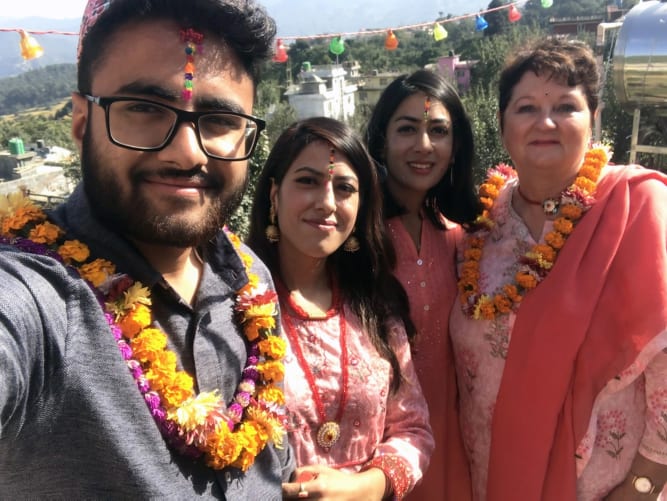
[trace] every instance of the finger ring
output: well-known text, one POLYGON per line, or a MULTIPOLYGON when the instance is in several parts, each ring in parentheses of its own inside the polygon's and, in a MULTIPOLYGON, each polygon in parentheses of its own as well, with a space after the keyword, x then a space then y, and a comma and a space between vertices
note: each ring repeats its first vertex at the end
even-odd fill
POLYGON ((300 499, 304 499, 309 497, 309 494, 307 490, 305 490, 303 482, 299 484, 298 498, 300 499))

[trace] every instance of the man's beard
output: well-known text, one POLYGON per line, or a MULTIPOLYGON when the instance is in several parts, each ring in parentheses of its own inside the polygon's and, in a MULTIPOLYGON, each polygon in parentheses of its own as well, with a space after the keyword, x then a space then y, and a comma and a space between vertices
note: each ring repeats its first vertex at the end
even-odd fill
POLYGON ((145 243, 184 248, 198 246, 214 237, 238 207, 243 197, 248 181, 247 173, 244 181, 239 187, 231 187, 226 191, 220 179, 214 178, 209 174, 202 173, 200 167, 187 170, 169 168, 158 171, 171 176, 181 176, 185 178, 205 176, 208 183, 207 191, 210 195, 210 204, 205 213, 195 221, 181 216, 181 211, 186 212, 188 207, 192 207, 192 199, 173 203, 175 210, 167 214, 156 209, 151 200, 138 186, 142 181, 142 174, 134 171, 123 171, 121 175, 127 176, 126 183, 130 183, 129 194, 124 194, 119 178, 113 174, 113 165, 104 165, 104 160, 98 155, 93 143, 92 135, 87 129, 82 142, 82 154, 81 163, 84 190, 92 210, 97 218, 113 230, 130 238, 145 243))

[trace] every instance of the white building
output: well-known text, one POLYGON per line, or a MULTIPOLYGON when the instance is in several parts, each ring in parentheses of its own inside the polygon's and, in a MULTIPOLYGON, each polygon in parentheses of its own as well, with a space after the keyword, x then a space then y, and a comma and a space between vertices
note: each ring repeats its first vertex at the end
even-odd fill
POLYGON ((312 66, 308 63, 304 63, 301 71, 298 75, 298 83, 289 87, 285 93, 291 106, 295 109, 298 120, 314 116, 324 116, 344 121, 353 116, 355 111, 355 94, 357 90, 357 85, 346 80, 345 77, 348 73, 342 65, 332 65, 312 66))
POLYGON ((51 198, 60 199, 70 194, 73 188, 65 174, 63 167, 55 164, 69 160, 73 154, 70 150, 55 146, 47 148, 43 143, 24 153, 16 154, 10 151, 0 151, 0 195, 5 195, 19 191, 30 192, 30 197, 47 203, 51 198))

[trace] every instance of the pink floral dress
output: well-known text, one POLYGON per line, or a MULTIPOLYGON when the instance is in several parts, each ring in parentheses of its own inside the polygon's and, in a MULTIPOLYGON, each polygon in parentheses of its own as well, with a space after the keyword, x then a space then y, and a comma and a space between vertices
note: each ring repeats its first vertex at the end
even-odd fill
MULTIPOLYGON (((606 385, 596 399, 587 432, 576 450, 577 488, 577 500, 584 501, 601 499, 625 478, 637 451, 647 458, 658 463, 667 465, 667 353, 663 350, 654 357, 645 356, 646 349, 633 364, 606 385)), ((499 315, 495 320, 472 320, 465 316, 459 304, 453 308, 450 323, 461 402, 461 423, 464 442, 471 466, 474 500, 486 500, 486 492, 493 412, 508 352, 511 348, 511 336, 516 314, 499 315)), ((496 224, 486 241, 480 269, 480 290, 490 293, 504 284, 512 282, 518 258, 536 243, 522 220, 511 206, 511 198, 517 182, 515 178, 506 184, 496 201, 492 215, 496 224)), ((553 222, 546 221, 539 241, 553 228, 553 222)), ((464 259, 459 252, 459 264, 464 259)), ((656 342, 664 342, 663 335, 656 342)))
MULTIPOLYGON (((328 450, 318 444, 317 433, 321 423, 309 383, 295 353, 294 347, 289 344, 285 358, 285 393, 288 412, 288 435, 298 466, 320 464, 355 473, 371 459, 382 456, 398 458, 398 466, 391 471, 382 470, 391 477, 395 493, 409 492, 427 469, 434 444, 430 426, 428 410, 412 362, 408 340, 402 323, 392 322, 390 344, 397 356, 403 378, 396 394, 391 391, 392 372, 389 362, 380 356, 368 337, 363 331, 358 318, 344 305, 348 362, 348 382, 346 403, 340 421, 340 439, 328 450)), ((304 358, 311 370, 322 402, 327 420, 335 420, 339 412, 342 394, 342 349, 340 341, 340 312, 336 311, 324 318, 308 318, 293 311, 281 301, 282 329, 292 328, 304 358)))

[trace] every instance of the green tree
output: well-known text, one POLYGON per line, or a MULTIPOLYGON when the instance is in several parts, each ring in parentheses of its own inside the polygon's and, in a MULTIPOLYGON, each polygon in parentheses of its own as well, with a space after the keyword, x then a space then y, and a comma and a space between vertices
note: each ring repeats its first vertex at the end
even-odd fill
POLYGON ((267 123, 267 128, 260 136, 254 153, 249 162, 248 173, 248 184, 240 205, 228 222, 229 227, 243 239, 247 236, 249 229, 249 219, 258 178, 268 157, 270 150, 277 138, 287 126, 296 120, 295 110, 285 102, 279 102, 281 89, 277 82, 263 81, 258 86, 255 113, 265 119, 267 123))
POLYGON ((636 4, 640 3, 641 0, 622 0, 621 4, 621 8, 624 10, 628 10, 635 6, 636 4))
POLYGON ((481 183, 488 169, 500 162, 510 162, 509 157, 502 144, 497 115, 497 93, 495 88, 489 88, 475 87, 472 92, 464 97, 463 101, 472 123, 475 143, 475 155, 474 178, 477 183, 481 183))
POLYGON ((527 25, 548 29, 550 18, 574 17, 600 15, 605 17, 605 10, 606 0, 560 0, 554 1, 552 6, 548 8, 543 8, 541 0, 529 0, 523 5, 522 12, 523 17, 521 22, 527 25))
POLYGON ((68 178, 72 186, 74 186, 79 183, 82 179, 81 164, 80 156, 78 150, 74 150, 72 155, 69 160, 59 165, 63 167, 65 176, 68 178))
POLYGON ((5 115, 31 108, 50 106, 70 96, 72 92, 76 87, 76 67, 72 64, 57 64, 26 72, 18 76, 0 79, 0 115, 5 115))
POLYGON ((272 147, 278 137, 289 125, 297 120, 296 111, 285 101, 273 106, 271 112, 267 117, 267 135, 270 147, 272 147))
POLYGON ((492 37, 480 37, 469 42, 463 50, 461 55, 462 59, 478 61, 472 68, 472 85, 476 88, 487 89, 496 87, 501 70, 507 58, 516 52, 518 47, 543 34, 541 30, 520 25, 513 25, 510 30, 492 37))
POLYGON ((617 99, 613 79, 613 62, 609 62, 606 67, 605 76, 601 97, 600 105, 602 136, 600 139, 605 143, 613 145, 613 154, 612 161, 619 163, 626 163, 629 157, 631 130, 632 132, 632 115, 627 112, 620 104, 617 99))
MULTIPOLYGON (((508 18, 508 9, 502 9, 495 11, 489 12, 483 16, 488 23, 488 28, 484 32, 484 37, 490 37, 507 32, 511 28, 511 24, 508 18)), ((488 9, 494 9, 507 4, 508 2, 501 0, 492 0, 488 6, 488 9)))
POLYGON ((462 53, 471 40, 479 38, 480 34, 475 29, 475 20, 471 17, 455 21, 449 21, 453 16, 449 15, 438 19, 442 22, 442 26, 448 31, 448 36, 445 40, 441 42, 441 54, 445 54, 451 50, 457 53, 462 53))
POLYGON ((440 44, 434 40, 432 33, 425 31, 417 31, 412 33, 406 32, 405 41, 405 49, 400 58, 401 61, 400 66, 408 69, 414 69, 423 67, 427 64, 434 62, 442 53, 440 44))
POLYGON ((268 135, 261 133, 255 152, 249 162, 248 171, 248 179, 247 188, 239 207, 227 223, 230 229, 238 235, 244 241, 249 231, 249 218, 251 210, 258 178, 270 151, 268 135))
POLYGON ((313 65, 318 65, 331 64, 335 61, 335 57, 330 53, 328 48, 329 42, 325 39, 317 39, 315 40, 297 40, 289 46, 288 53, 289 58, 286 64, 290 65, 292 75, 297 75, 301 69, 303 62, 309 62, 313 65))
POLYGON ((10 139, 14 137, 18 137, 22 139, 25 144, 43 140, 47 146, 52 146, 57 145, 74 151, 76 149, 71 137, 71 116, 66 116, 56 120, 52 116, 40 114, 19 114, 12 118, 5 117, 0 123, 0 144, 6 147, 10 139))
MULTIPOLYGON (((350 60, 357 60, 365 71, 375 69, 382 71, 393 69, 397 67, 396 60, 396 51, 392 52, 386 50, 384 46, 385 35, 379 36, 374 35, 370 36, 365 36, 345 41, 350 60)), ((401 43, 399 40, 399 48, 401 43)))

